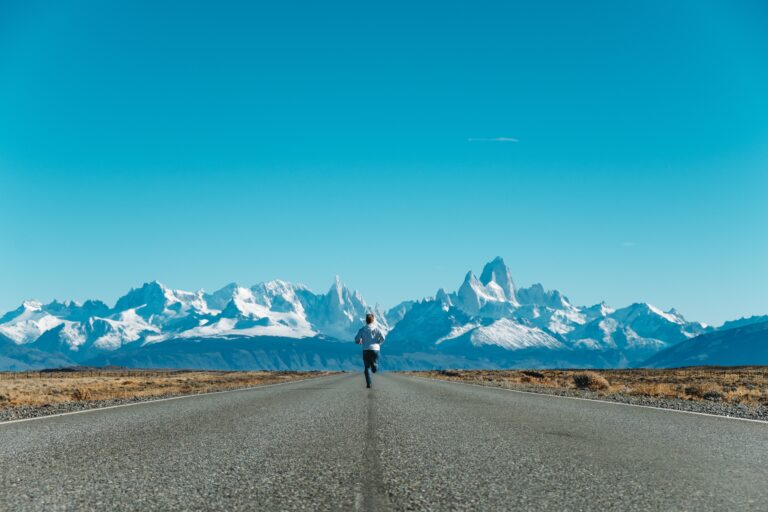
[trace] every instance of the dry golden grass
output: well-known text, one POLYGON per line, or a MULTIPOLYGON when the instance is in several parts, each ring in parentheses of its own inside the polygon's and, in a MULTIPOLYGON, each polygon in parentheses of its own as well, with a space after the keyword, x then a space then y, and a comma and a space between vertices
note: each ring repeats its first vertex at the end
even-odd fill
POLYGON ((113 399, 130 399, 136 397, 152 397, 168 395, 193 394, 283 382, 328 374, 332 372, 280 372, 258 371, 243 372, 195 371, 115 370, 86 370, 69 372, 0 372, 0 408, 24 405, 35 406, 75 401, 89 401, 113 399))
POLYGON ((619 394, 690 400, 720 400, 731 403, 759 404, 768 405, 768 366, 756 367, 704 367, 667 369, 589 370, 449 370, 408 373, 434 378, 481 383, 510 388, 532 386, 574 389, 589 389, 601 395, 619 394))

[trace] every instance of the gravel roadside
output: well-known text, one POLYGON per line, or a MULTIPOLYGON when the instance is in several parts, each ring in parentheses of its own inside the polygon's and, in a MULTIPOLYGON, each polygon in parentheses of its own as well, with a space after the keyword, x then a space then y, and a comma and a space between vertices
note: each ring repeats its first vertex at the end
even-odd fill
POLYGON ((75 401, 51 404, 44 404, 40 406, 22 405, 0 409, 0 423, 13 420, 34 418, 66 413, 83 411, 108 407, 154 401, 164 399, 208 394, 262 387, 310 379, 315 377, 305 377, 307 378, 277 382, 266 382, 260 385, 229 388, 215 391, 210 391, 199 393, 172 393, 143 397, 120 398, 101 400, 75 401))
MULTIPOLYGON (((670 409, 768 421, 768 406, 729 403, 716 400, 688 400, 659 398, 647 396, 627 395, 617 393, 605 394, 588 390, 571 389, 493 381, 469 381, 456 379, 434 378, 436 380, 441 380, 543 394, 599 400, 670 409)), ((195 395, 194 394, 167 394, 149 397, 135 397, 131 398, 88 401, 77 401, 39 406, 17 406, 0 409, 0 422, 47 416, 57 414, 82 411, 106 407, 151 401, 168 398, 195 395)), ((244 389, 249 387, 231 389, 231 390, 244 389)))
POLYGON ((564 388, 557 388, 532 384, 523 384, 498 381, 470 381, 457 379, 430 377, 420 377, 453 382, 514 390, 541 394, 580 398, 622 403, 692 412, 702 413, 741 418, 768 421, 768 405, 752 405, 723 402, 719 400, 689 400, 662 398, 638 395, 628 395, 617 393, 606 394, 588 390, 564 388))

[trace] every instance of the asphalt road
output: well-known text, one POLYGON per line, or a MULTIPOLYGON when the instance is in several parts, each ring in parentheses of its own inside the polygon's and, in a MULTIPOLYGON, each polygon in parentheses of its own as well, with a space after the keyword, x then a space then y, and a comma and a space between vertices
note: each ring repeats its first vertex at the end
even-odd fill
POLYGON ((768 510, 768 424, 529 394, 387 374, 378 374, 374 389, 366 390, 361 375, 346 374, 263 388, 199 396, 0 425, 0 510, 622 510, 768 510))

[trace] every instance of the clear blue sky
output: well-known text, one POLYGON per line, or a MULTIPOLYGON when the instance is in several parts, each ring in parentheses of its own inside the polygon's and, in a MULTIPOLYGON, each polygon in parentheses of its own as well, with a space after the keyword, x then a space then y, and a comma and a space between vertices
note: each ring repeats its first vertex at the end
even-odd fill
POLYGON ((580 305, 605 300, 616 307, 638 300, 678 309, 690 318, 715 323, 743 315, 768 313, 768 4, 763 1, 727 1, 329 2, 0 1, 0 311, 12 309, 27 297, 43 300, 101 298, 110 302, 133 286, 155 278, 175 288, 212 290, 234 280, 245 285, 278 277, 326 291, 336 274, 371 301, 390 307, 399 300, 433 294, 438 287, 457 288, 466 272, 501 254, 520 286, 537 282, 560 289, 580 305))

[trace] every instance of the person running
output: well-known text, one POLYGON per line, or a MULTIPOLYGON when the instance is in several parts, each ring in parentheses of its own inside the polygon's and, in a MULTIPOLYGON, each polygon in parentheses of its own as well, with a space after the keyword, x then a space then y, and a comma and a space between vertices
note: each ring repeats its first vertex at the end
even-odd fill
POLYGON ((372 388, 372 380, 370 372, 377 373, 377 366, 378 358, 381 344, 385 341, 385 337, 382 331, 374 324, 375 320, 373 313, 368 313, 366 316, 366 325, 359 330, 355 338, 357 344, 362 345, 363 351, 364 372, 367 388, 372 388))

